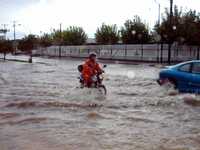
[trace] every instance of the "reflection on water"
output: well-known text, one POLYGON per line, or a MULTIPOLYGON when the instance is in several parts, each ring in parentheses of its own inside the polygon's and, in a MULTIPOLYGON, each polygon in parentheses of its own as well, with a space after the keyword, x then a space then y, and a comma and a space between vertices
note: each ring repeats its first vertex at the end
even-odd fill
POLYGON ((133 65, 109 64, 105 70, 107 74, 105 82, 108 92, 107 96, 103 96, 95 89, 82 89, 78 88, 78 73, 76 69, 80 61, 37 58, 33 64, 14 62, 0 62, 0 144, 1 150, 47 150, 62 150, 66 149, 89 150, 99 149, 102 150, 130 150, 134 149, 139 150, 198 150, 200 146, 200 118, 200 100, 199 96, 191 94, 180 94, 169 85, 160 88, 156 83, 157 75, 160 67, 156 65, 133 65))

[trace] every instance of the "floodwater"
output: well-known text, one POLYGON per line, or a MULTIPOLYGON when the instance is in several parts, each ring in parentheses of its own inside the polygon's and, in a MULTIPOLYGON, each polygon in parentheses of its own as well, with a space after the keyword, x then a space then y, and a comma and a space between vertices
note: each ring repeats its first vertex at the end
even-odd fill
POLYGON ((77 66, 82 61, 62 59, 35 58, 32 64, 17 62, 5 61, 7 62, 0 61, 0 150, 200 150, 200 109, 199 96, 187 94, 180 94, 170 88, 170 86, 163 87, 159 87, 156 82, 160 68, 160 65, 138 64, 133 65, 117 64, 108 64, 106 71, 104 84, 106 85, 108 92, 107 96, 103 96, 95 89, 79 89, 78 78, 77 66))

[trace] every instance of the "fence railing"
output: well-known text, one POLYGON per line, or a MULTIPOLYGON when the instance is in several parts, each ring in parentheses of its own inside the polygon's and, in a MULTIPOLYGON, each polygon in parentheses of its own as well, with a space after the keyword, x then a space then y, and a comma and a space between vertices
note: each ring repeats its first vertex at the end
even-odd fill
MULTIPOLYGON (((127 60, 139 61, 143 61, 166 62, 168 58, 168 44, 163 44, 161 47, 161 44, 135 44, 133 45, 94 45, 72 46, 53 46, 46 48, 42 48, 33 51, 34 56, 35 55, 48 56, 52 56, 59 57, 57 56, 66 57, 87 57, 90 52, 96 52, 98 56, 98 58, 105 59, 127 60)), ((199 59, 199 47, 194 46, 178 45, 172 45, 171 52, 171 61, 184 61, 188 60, 199 59)))

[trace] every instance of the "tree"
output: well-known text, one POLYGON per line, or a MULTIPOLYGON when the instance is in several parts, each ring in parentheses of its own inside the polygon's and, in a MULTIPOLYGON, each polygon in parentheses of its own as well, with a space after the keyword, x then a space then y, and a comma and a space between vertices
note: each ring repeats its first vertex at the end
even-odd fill
MULTIPOLYGON (((186 12, 182 12, 182 9, 179 10, 177 6, 174 6, 174 11, 170 24, 170 15, 169 10, 166 9, 165 14, 165 15, 163 18, 163 20, 160 26, 156 25, 155 27, 155 31, 160 35, 161 39, 161 43, 164 42, 168 43, 169 47, 168 48, 168 62, 170 59, 170 54, 171 44, 175 42, 176 42, 179 44, 195 45, 199 46, 200 44, 200 14, 197 14, 196 11, 194 11, 190 10, 186 12)), ((198 52, 199 54, 199 50, 198 48, 198 52)))
POLYGON ((59 30, 54 30, 54 32, 49 36, 53 39, 52 40, 53 45, 61 45, 62 43, 62 41, 61 41, 63 37, 63 32, 62 32, 59 30))
POLYGON ((95 38, 97 43, 100 44, 114 44, 118 43, 119 39, 119 33, 117 27, 117 25, 111 25, 101 24, 103 25, 99 28, 97 28, 97 30, 95 34, 95 38))
POLYGON ((180 28, 181 24, 180 22, 182 15, 182 8, 180 11, 177 6, 174 6, 174 12, 172 18, 171 25, 170 22, 170 13, 168 9, 165 10, 165 15, 162 19, 162 21, 161 25, 156 24, 154 28, 155 31, 160 35, 161 39, 162 42, 171 43, 172 43, 177 40, 178 40, 180 32, 181 32, 181 26, 180 28))
POLYGON ((193 11, 191 10, 185 13, 184 14, 181 19, 182 22, 181 27, 180 38, 181 36, 184 40, 184 44, 185 43, 189 45, 200 45, 200 25, 199 27, 200 20, 200 16, 199 14, 197 15, 196 11, 193 11))
POLYGON ((0 53, 3 53, 4 55, 4 61, 6 59, 6 55, 7 53, 11 53, 15 51, 14 50, 12 42, 8 40, 1 40, 0 43, 0 53))
POLYGON ((54 43, 58 44, 58 45, 62 44, 60 45, 81 45, 86 43, 87 37, 87 36, 84 30, 82 29, 84 28, 73 26, 68 27, 65 31, 60 32, 60 30, 55 31, 53 34, 53 39, 54 43))
POLYGON ((150 40, 149 30, 148 29, 144 23, 143 24, 139 16, 135 16, 133 20, 128 20, 124 23, 124 27, 121 28, 121 34, 122 42, 126 44, 129 44, 142 43, 140 42, 144 43, 148 43, 150 40))
POLYGON ((26 52, 30 55, 29 62, 30 63, 32 63, 32 50, 36 48, 37 48, 38 42, 38 40, 35 35, 29 34, 31 35, 29 35, 21 40, 19 41, 18 48, 20 50, 26 52))
POLYGON ((51 46, 53 41, 52 36, 48 34, 44 34, 44 35, 40 37, 39 42, 39 44, 40 46, 45 48, 51 46))
POLYGON ((182 13, 182 9, 179 10, 177 6, 174 6, 174 13, 172 19, 172 23, 170 27, 170 16, 168 8, 167 10, 166 8, 165 15, 162 20, 163 20, 160 26, 156 25, 155 26, 154 30, 161 36, 161 40, 164 42, 168 43, 179 42, 177 43, 182 44, 184 43, 190 45, 198 45, 196 44, 200 43, 200 37, 199 39, 200 33, 199 28, 200 16, 198 15, 197 15, 196 11, 188 10, 190 11, 182 13))

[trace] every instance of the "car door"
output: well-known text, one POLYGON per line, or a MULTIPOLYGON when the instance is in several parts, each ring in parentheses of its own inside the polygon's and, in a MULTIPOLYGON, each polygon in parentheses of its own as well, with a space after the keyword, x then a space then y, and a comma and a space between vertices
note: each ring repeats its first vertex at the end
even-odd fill
POLYGON ((189 92, 190 91, 192 87, 191 86, 191 78, 193 77, 191 73, 192 63, 186 63, 188 64, 184 64, 178 67, 177 70, 176 79, 178 83, 177 84, 179 91, 185 92, 189 92))
POLYGON ((192 64, 192 68, 191 72, 192 76, 191 80, 191 84, 193 92, 198 93, 200 93, 200 62, 195 62, 192 64))

